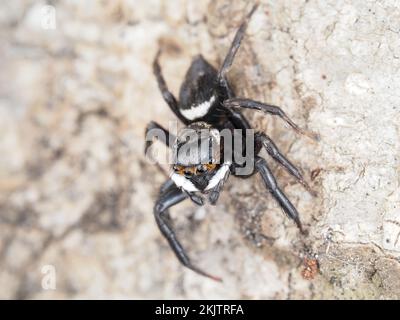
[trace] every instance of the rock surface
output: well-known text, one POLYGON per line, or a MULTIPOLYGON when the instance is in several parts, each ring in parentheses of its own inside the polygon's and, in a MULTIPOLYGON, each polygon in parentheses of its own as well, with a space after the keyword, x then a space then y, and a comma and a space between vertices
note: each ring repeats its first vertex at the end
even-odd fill
POLYGON ((43 1, 17 1, 6 2, 0 9, 0 255, 0 298, 224 298, 229 299, 400 298, 400 193, 399 189, 400 59, 400 12, 397 1, 262 1, 249 26, 246 37, 229 75, 238 95, 279 105, 301 126, 319 133, 321 140, 317 143, 295 133, 277 119, 250 112, 245 112, 256 128, 267 132, 290 159, 300 167, 319 195, 315 199, 280 168, 270 161, 279 183, 299 210, 308 234, 302 236, 269 195, 258 176, 247 180, 230 179, 217 206, 196 207, 187 201, 171 211, 179 236, 193 259, 203 268, 224 278, 222 285, 198 276, 179 265, 158 230, 152 215, 152 209, 159 187, 166 177, 142 155, 144 126, 152 119, 166 125, 174 118, 160 95, 151 70, 152 61, 159 46, 163 48, 162 65, 169 87, 176 93, 193 56, 201 52, 215 67, 221 63, 238 26, 252 5, 246 1, 149 0, 113 1, 56 1, 54 8, 43 1), (55 273, 56 283, 48 288, 45 280, 49 265, 55 273))

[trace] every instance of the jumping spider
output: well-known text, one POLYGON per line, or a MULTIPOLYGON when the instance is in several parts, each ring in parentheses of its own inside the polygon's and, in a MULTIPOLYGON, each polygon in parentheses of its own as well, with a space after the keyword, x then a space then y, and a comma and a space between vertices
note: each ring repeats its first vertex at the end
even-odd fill
MULTIPOLYGON (((218 71, 212 66, 200 55, 194 58, 186 74, 185 79, 181 87, 178 102, 168 88, 162 74, 159 62, 160 51, 158 51, 153 64, 153 68, 162 96, 172 111, 186 127, 178 136, 171 139, 172 134, 155 122, 151 122, 146 128, 146 136, 153 129, 161 130, 165 137, 162 142, 176 151, 180 149, 185 139, 184 130, 190 129, 196 132, 206 128, 211 129, 205 139, 214 142, 220 131, 224 129, 240 129, 244 131, 251 128, 250 124, 237 108, 244 108, 257 110, 280 117, 297 132, 316 138, 314 134, 300 129, 279 107, 258 102, 243 98, 236 98, 230 86, 226 76, 242 40, 249 21, 257 6, 255 5, 242 23, 237 32, 221 67, 218 71)), ((222 280, 205 272, 193 265, 178 240, 170 223, 168 209, 174 205, 188 198, 199 205, 203 205, 203 199, 201 195, 207 195, 211 204, 215 204, 226 180, 230 174, 237 176, 236 171, 242 165, 233 161, 229 162, 220 157, 220 153, 202 151, 198 150, 196 159, 180 154, 175 158, 170 177, 161 187, 159 197, 154 208, 154 214, 157 225, 181 263, 190 269, 202 275, 220 281, 222 280)), ((293 219, 302 232, 302 227, 297 210, 279 187, 265 159, 258 155, 263 146, 270 156, 281 165, 292 175, 308 190, 312 192, 300 172, 279 150, 274 143, 265 133, 257 132, 254 136, 254 155, 252 159, 254 166, 253 172, 239 178, 247 178, 258 172, 263 180, 266 187, 282 208, 289 218, 293 219)), ((145 152, 153 143, 147 138, 145 152)))

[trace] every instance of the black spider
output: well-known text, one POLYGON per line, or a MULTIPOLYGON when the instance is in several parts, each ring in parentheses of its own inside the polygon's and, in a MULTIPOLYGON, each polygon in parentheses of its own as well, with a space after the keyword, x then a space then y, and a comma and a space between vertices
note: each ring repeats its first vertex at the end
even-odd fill
MULTIPOLYGON (((245 32, 249 21, 257 6, 255 5, 242 23, 235 36, 229 51, 219 72, 200 55, 194 58, 180 90, 179 103, 168 89, 161 72, 159 62, 160 50, 156 56, 153 66, 155 76, 164 99, 177 117, 186 125, 186 129, 191 129, 198 133, 205 128, 211 129, 209 135, 202 138, 213 142, 223 129, 251 129, 247 120, 236 107, 259 110, 272 115, 277 115, 298 132, 316 138, 312 133, 300 129, 279 107, 241 98, 235 98, 226 77, 245 32)), ((154 208, 155 219, 160 230, 183 265, 200 274, 218 281, 222 280, 205 272, 193 265, 178 240, 170 223, 168 209, 172 206, 188 198, 199 205, 203 204, 202 195, 207 195, 211 204, 215 204, 225 181, 230 174, 237 176, 237 169, 244 165, 224 160, 219 153, 204 151, 199 149, 194 158, 177 152, 170 178, 163 185, 160 190, 160 194, 154 208)), ((240 178, 246 178, 257 172, 261 175, 266 187, 288 216, 293 219, 302 232, 302 228, 297 210, 278 186, 274 177, 265 160, 257 155, 263 146, 270 156, 280 164, 308 190, 312 192, 299 171, 290 161, 283 156, 274 143, 266 134, 258 132, 254 136, 255 141, 254 145, 253 172, 240 178)), ((178 152, 186 141, 185 129, 176 137, 153 121, 147 126, 146 133, 147 140, 145 150, 149 148, 152 142, 148 137, 153 129, 161 130, 164 134, 163 142, 178 152)))

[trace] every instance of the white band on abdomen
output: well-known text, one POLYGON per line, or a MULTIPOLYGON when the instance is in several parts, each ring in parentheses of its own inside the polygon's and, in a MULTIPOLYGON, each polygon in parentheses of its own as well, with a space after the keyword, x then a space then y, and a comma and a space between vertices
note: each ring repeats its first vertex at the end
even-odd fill
POLYGON ((188 109, 180 109, 181 114, 187 119, 189 120, 193 120, 205 116, 208 112, 215 100, 215 96, 213 95, 209 100, 201 103, 202 104, 197 105, 193 105, 188 109))

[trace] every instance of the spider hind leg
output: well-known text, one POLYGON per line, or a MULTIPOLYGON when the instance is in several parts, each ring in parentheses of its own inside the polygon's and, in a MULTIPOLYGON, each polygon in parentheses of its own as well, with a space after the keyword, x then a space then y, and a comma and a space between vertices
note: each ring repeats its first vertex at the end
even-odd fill
POLYGON ((178 106, 178 102, 173 94, 169 90, 162 73, 162 70, 160 65, 159 60, 161 54, 161 50, 159 50, 156 55, 153 62, 153 72, 156 78, 158 85, 159 88, 163 97, 163 98, 168 105, 172 111, 183 123, 187 124, 187 119, 180 114, 178 106))
POLYGON ((294 177, 295 177, 298 182, 303 185, 304 188, 314 196, 317 195, 315 191, 311 189, 311 188, 305 180, 302 174, 298 168, 294 165, 283 155, 275 144, 269 136, 264 133, 257 132, 255 137, 256 143, 264 147, 269 155, 277 162, 282 166, 294 177))
POLYGON ((259 4, 255 4, 247 15, 237 31, 233 40, 230 48, 228 52, 218 73, 218 80, 221 86, 226 88, 229 92, 229 85, 227 80, 226 75, 230 68, 236 55, 246 31, 249 22, 253 14, 256 10, 259 4))
POLYGON ((256 169, 260 174, 267 188, 271 194, 277 201, 281 207, 288 217, 294 221, 302 233, 304 233, 302 226, 297 209, 294 206, 279 187, 277 184, 276 180, 268 166, 266 161, 260 157, 256 157, 255 161, 255 165, 256 169))

